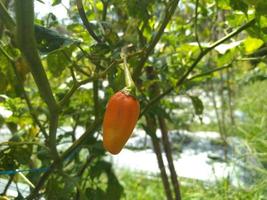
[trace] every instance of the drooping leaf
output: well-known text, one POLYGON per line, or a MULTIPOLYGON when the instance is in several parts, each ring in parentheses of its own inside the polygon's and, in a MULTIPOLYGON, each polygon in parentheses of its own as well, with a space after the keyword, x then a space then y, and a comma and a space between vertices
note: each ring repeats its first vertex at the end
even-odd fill
POLYGON ((201 115, 203 114, 204 106, 200 98, 196 96, 189 96, 192 102, 195 112, 196 115, 201 115))
POLYGON ((108 174, 108 186, 106 192, 106 199, 114 200, 121 199, 122 194, 123 192, 123 188, 119 182, 117 178, 113 172, 114 171, 109 171, 108 174))

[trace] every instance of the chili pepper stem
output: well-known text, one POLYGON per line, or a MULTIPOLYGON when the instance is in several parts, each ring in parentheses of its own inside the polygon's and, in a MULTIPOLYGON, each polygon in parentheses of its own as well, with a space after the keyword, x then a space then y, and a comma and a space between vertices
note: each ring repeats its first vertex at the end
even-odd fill
POLYGON ((131 76, 131 74, 128 66, 126 52, 125 54, 125 49, 122 49, 121 58, 122 56, 123 62, 123 66, 125 78, 125 81, 126 87, 123 88, 122 91, 123 92, 128 95, 130 95, 135 96, 135 92, 136 88, 135 84, 131 76))

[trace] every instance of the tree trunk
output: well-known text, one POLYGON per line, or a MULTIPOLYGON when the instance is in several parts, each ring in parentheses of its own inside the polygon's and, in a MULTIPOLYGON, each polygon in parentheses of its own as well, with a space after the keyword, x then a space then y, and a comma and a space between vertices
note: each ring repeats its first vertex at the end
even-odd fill
MULTIPOLYGON (((171 177, 172 184, 175 195, 175 199, 177 200, 181 200, 181 197, 179 184, 175 168, 173 162, 171 147, 171 146, 168 135, 168 131, 167 126, 163 118, 158 114, 157 115, 157 116, 162 135, 162 140, 163 146, 168 163, 170 173, 171 177)), ((149 91, 149 97, 152 99, 160 94, 160 88, 156 81, 150 86, 149 91)), ((153 68, 154 67, 146 67, 147 77, 150 80, 157 80, 157 76, 153 68)))
POLYGON ((167 199, 168 200, 173 200, 172 193, 170 186, 170 185, 166 171, 162 155, 162 153, 159 140, 156 135, 156 121, 154 117, 152 116, 146 115, 146 120, 147 128, 146 130, 147 134, 151 136, 151 138, 153 146, 154 151, 156 155, 158 164, 160 171, 162 181, 167 199))
POLYGON ((167 126, 165 120, 160 116, 158 116, 158 119, 162 135, 162 139, 164 150, 165 151, 171 175, 171 179, 173 187, 175 194, 175 199, 177 200, 181 200, 180 188, 176 172, 173 161, 171 146, 171 142, 169 141, 168 132, 167 126))

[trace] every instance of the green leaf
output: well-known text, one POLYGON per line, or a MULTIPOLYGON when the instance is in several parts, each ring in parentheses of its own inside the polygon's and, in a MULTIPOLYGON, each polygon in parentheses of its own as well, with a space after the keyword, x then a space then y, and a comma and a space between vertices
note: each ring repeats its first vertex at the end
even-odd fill
POLYGON ((96 44, 91 46, 90 49, 91 53, 90 54, 92 57, 92 62, 97 63, 109 52, 110 52, 111 48, 110 50, 109 46, 103 43, 101 44, 96 44))
POLYGON ((105 199, 105 192, 100 188, 92 189, 94 188, 87 188, 86 191, 86 196, 88 200, 96 200, 105 199))
POLYGON ((224 54, 223 55, 219 55, 217 60, 216 61, 218 67, 223 66, 232 62, 234 59, 236 55, 235 50, 231 50, 229 51, 228 51, 224 54))
POLYGON ((189 96, 192 102, 195 112, 196 115, 201 115, 203 114, 204 106, 200 98, 196 96, 189 96))
POLYGON ((251 53, 253 52, 262 46, 264 43, 261 39, 249 37, 244 41, 245 49, 245 50, 247 53, 251 53))
POLYGON ((18 165, 17 164, 13 158, 12 154, 9 152, 5 153, 7 152, 0 151, 0 167, 1 165, 0 169, 3 170, 14 170, 16 169, 18 165))
POLYGON ((105 161, 101 160, 97 162, 90 170, 90 177, 93 179, 100 177, 100 175, 104 172, 110 171, 111 165, 111 164, 105 161))
POLYGON ((149 18, 149 14, 148 13, 147 8, 151 2, 152 1, 142 0, 127 0, 127 8, 130 16, 144 20, 147 20, 149 18))
POLYGON ((106 199, 112 200, 116 200, 121 199, 121 197, 123 193, 123 187, 122 187, 114 173, 111 170, 108 174, 108 185, 106 193, 106 199))
POLYGON ((230 10, 231 8, 229 4, 230 4, 229 1, 230 0, 217 0, 218 7, 225 10, 230 10))
POLYGON ((108 79, 110 87, 114 90, 112 91, 115 92, 121 90, 125 85, 124 77, 124 73, 119 68, 119 66, 117 66, 115 67, 109 71, 108 75, 108 79))
POLYGON ((21 146, 12 146, 10 153, 12 154, 13 158, 14 159, 20 164, 26 165, 30 162, 31 158, 32 150, 32 145, 25 145, 21 146))
MULTIPOLYGON (((57 77, 61 75, 62 71, 68 66, 69 62, 69 61, 64 54, 63 51, 58 51, 48 54, 47 59, 47 61, 49 72, 50 70, 53 75, 53 76, 57 77)), ((67 54, 69 53, 64 52, 67 54)))
POLYGON ((66 174, 62 174, 58 175, 50 176, 50 177, 47 184, 46 191, 45 196, 46 194, 47 199, 55 199, 59 200, 72 199, 70 198, 74 195, 75 187, 77 184, 79 180, 79 178, 77 177, 73 177, 66 174))
POLYGON ((266 1, 264 0, 241 0, 248 5, 254 5, 255 6, 262 2, 266 1))
POLYGON ((230 0, 230 5, 234 10, 238 10, 243 12, 243 13, 247 14, 248 9, 248 5, 241 0, 230 0))
POLYGON ((41 54, 45 55, 54 51, 61 48, 72 45, 72 44, 76 44, 80 43, 79 41, 71 39, 67 37, 61 35, 57 32, 44 27, 42 26, 36 25, 34 26, 35 30, 35 35, 39 51, 41 52, 41 54))
POLYGON ((267 16, 267 1, 265 0, 264 0, 260 2, 256 5, 256 10, 257 14, 267 16))
POLYGON ((53 6, 57 5, 61 3, 61 0, 53 0, 52 6, 53 6))

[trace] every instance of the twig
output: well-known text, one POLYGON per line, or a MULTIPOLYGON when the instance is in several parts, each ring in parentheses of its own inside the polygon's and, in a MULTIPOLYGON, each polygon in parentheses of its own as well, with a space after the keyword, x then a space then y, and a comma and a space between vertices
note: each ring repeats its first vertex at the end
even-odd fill
MULTIPOLYGON (((193 70, 206 54, 207 54, 216 47, 229 39, 235 36, 255 23, 255 19, 253 19, 241 26, 237 29, 227 35, 214 43, 209 47, 202 51, 196 59, 192 64, 184 75, 177 81, 176 86, 177 87, 181 86, 183 84, 187 77, 193 70)), ((149 104, 147 104, 141 113, 140 117, 153 105, 156 103, 165 96, 169 94, 170 92, 174 90, 174 86, 170 87, 165 91, 161 94, 150 101, 149 104)))
MULTIPOLYGON (((88 167, 93 161, 95 158, 95 156, 91 155, 89 156, 88 156, 86 161, 79 171, 78 170, 77 176, 81 178, 83 175, 83 174, 88 167)), ((77 187, 76 200, 79 200, 80 198, 80 190, 78 185, 77 187)))
POLYGON ((93 94, 94 108, 94 112, 95 120, 98 120, 100 115, 99 110, 99 93, 98 95, 99 87, 99 79, 95 79, 93 82, 93 94))
POLYGON ((114 60, 104 71, 99 73, 92 77, 90 77, 82 81, 76 82, 66 94, 60 101, 59 103, 59 107, 62 108, 68 101, 76 91, 79 87, 87 83, 97 80, 102 77, 104 77, 107 73, 116 63, 121 62, 121 60, 118 61, 114 60))
POLYGON ((172 87, 170 87, 165 91, 158 96, 157 96, 150 100, 150 102, 145 106, 140 115, 139 118, 141 118, 151 107, 152 106, 160 100, 171 92, 174 88, 175 87, 170 86, 172 87))
POLYGON ((0 44, 0 50, 3 54, 11 63, 15 63, 15 59, 7 53, 3 47, 4 45, 2 41, 0 41, 1 46, 0 44))
MULTIPOLYGON (((1 195, 6 195, 8 189, 12 182, 14 178, 14 175, 10 175, 10 177, 7 184, 4 189, 1 195)), ((0 2, 1 4, 1 0, 0 2)))
POLYGON ((195 75, 188 79, 186 80, 189 81, 190 81, 194 79, 209 75, 215 72, 220 71, 224 69, 226 69, 232 67, 232 65, 230 64, 227 65, 222 67, 220 67, 207 71, 208 72, 204 72, 200 74, 195 75))
POLYGON ((0 3, 0 15, 1 23, 2 21, 7 28, 8 29, 12 32, 14 32, 16 27, 16 25, 14 21, 10 15, 9 14, 5 6, 1 0, 0 3))
POLYGON ((73 80, 76 79, 74 75, 73 67, 75 67, 76 70, 86 76, 90 77, 92 75, 88 73, 87 72, 80 68, 80 64, 79 66, 76 61, 73 61, 63 50, 63 54, 66 58, 71 64, 70 67, 71 73, 73 80))
POLYGON ((195 9, 194 25, 195 31, 195 37, 199 47, 202 53, 203 49, 199 40, 198 31, 198 14, 199 0, 196 0, 195 9))
POLYGON ((87 52, 82 48, 80 44, 77 44, 78 47, 84 55, 85 55, 89 58, 91 58, 91 57, 88 52, 87 52))
POLYGON ((70 71, 73 81, 73 82, 77 83, 78 82, 76 77, 75 74, 73 67, 71 65, 70 70, 70 71))
POLYGON ((170 21, 174 13, 179 2, 179 0, 173 0, 168 7, 165 12, 166 13, 162 23, 158 31, 155 36, 151 40, 148 47, 145 52, 143 57, 142 57, 138 66, 134 69, 133 78, 135 80, 138 78, 141 73, 143 67, 149 56, 152 52, 163 34, 166 27, 170 21))
POLYGON ((256 61, 265 59, 267 56, 264 56, 260 57, 249 57, 239 58, 236 60, 241 61, 256 61))
POLYGON ((86 16, 86 15, 83 5, 82 0, 76 0, 76 4, 79 14, 84 25, 89 34, 91 35, 93 39, 97 41, 99 43, 101 43, 102 42, 100 38, 95 34, 86 16))
POLYGON ((106 21, 107 11, 109 0, 105 1, 106 0, 101 0, 101 1, 103 5, 102 17, 102 21, 106 21))
POLYGON ((77 176, 80 177, 82 176, 86 169, 92 162, 94 160, 95 156, 92 155, 88 156, 88 157, 86 161, 80 170, 78 171, 77 176))

